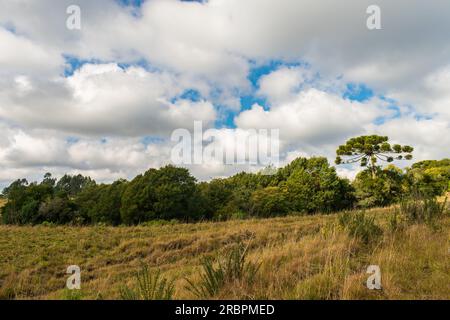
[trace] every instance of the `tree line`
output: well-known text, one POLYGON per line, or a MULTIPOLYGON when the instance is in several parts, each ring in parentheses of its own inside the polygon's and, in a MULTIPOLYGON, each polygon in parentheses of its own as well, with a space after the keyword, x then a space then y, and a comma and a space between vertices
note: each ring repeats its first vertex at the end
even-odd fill
POLYGON ((352 182, 337 175, 336 170, 324 157, 296 158, 284 167, 277 169, 274 175, 243 172, 227 178, 212 180, 208 182, 198 182, 187 169, 170 165, 157 169, 151 169, 129 181, 120 179, 111 184, 99 184, 90 178, 79 175, 66 175, 58 180, 53 178, 51 174, 46 174, 41 182, 29 182, 24 179, 16 180, 3 190, 3 196, 7 199, 7 203, 1 210, 3 224, 39 224, 44 223, 85 225, 102 223, 110 225, 132 225, 154 220, 175 220, 189 222, 204 220, 224 220, 232 218, 269 217, 291 214, 304 214, 327 213, 359 207, 365 208, 389 205, 399 201, 413 192, 419 192, 426 195, 435 196, 442 194, 450 188, 450 159, 422 161, 414 164, 409 168, 402 170, 391 164, 384 168, 375 165, 373 161, 371 166, 360 172, 352 182))

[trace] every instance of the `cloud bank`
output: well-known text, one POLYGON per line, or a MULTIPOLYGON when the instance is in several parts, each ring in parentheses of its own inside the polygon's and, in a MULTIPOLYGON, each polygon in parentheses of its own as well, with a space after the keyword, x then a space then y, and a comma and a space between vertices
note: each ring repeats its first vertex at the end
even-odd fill
MULTIPOLYGON (((377 1, 381 9, 382 30, 369 31, 366 26, 366 9, 372 2, 364 0, 321 1, 305 0, 212 0, 206 1, 148 0, 135 7, 113 0, 78 1, 81 11, 81 30, 66 29, 67 9, 71 1, 0 0, 0 188, 20 177, 37 179, 49 170, 59 176, 66 172, 88 174, 101 181, 109 181, 120 177, 131 178, 138 173, 170 162, 171 132, 178 128, 192 129, 194 121, 202 121, 205 128, 218 128, 225 145, 230 132, 247 129, 279 129, 282 160, 287 163, 296 156, 325 155, 332 160, 336 146, 351 136, 377 133, 389 136, 393 141, 415 146, 415 160, 450 156, 450 3, 445 0, 426 2, 417 0, 377 1)), ((231 174, 240 168, 207 163, 191 168, 199 179, 231 174)), ((340 168, 340 174, 354 176, 356 168, 340 168)))

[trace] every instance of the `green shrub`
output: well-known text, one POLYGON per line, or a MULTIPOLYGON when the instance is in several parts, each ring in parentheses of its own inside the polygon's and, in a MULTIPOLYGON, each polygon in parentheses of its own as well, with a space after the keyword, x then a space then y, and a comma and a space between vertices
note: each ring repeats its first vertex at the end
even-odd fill
POLYGON ((278 216, 285 215, 289 210, 289 204, 287 200, 287 191, 282 188, 276 187, 267 187, 267 188, 258 190, 253 193, 250 199, 250 215, 258 217, 265 217, 278 216))
POLYGON ((422 194, 426 194, 432 196, 437 196, 442 195, 445 191, 450 190, 450 159, 444 159, 439 161, 435 160, 426 160, 413 164, 407 175, 413 188, 418 189, 422 194))
POLYGON ((390 165, 384 169, 377 168, 375 177, 372 176, 371 170, 366 170, 359 172, 353 183, 355 190, 355 195, 357 199, 357 205, 362 208, 378 207, 382 207, 390 205, 399 201, 404 192, 404 188, 403 186, 405 182, 404 176, 401 170, 393 165, 390 165))
POLYGON ((40 225, 42 226, 49 227, 55 227, 56 225, 55 223, 47 221, 43 221, 40 225))
POLYGON ((237 281, 241 281, 251 285, 254 281, 256 275, 259 269, 260 265, 247 261, 248 250, 248 246, 244 246, 242 243, 238 243, 226 254, 217 258, 215 262, 210 256, 202 260, 202 270, 200 282, 197 284, 193 283, 191 280, 187 279, 188 285, 186 288, 198 298, 203 299, 212 297, 218 294, 225 285, 237 281))
POLYGON ((175 219, 167 220, 159 219, 155 219, 157 220, 152 220, 140 223, 139 226, 149 227, 150 226, 158 226, 173 225, 178 224, 181 222, 175 219))
POLYGON ((405 227, 405 220, 403 215, 397 210, 395 210, 392 215, 391 213, 388 218, 388 225, 389 229, 391 232, 395 232, 403 230, 405 227))
POLYGON ((242 219, 246 219, 250 216, 245 212, 240 210, 241 211, 236 211, 231 214, 231 219, 239 219, 244 220, 242 219))
POLYGON ((169 165, 158 169, 150 169, 142 175, 137 176, 131 182, 127 184, 121 198, 121 202, 120 215, 122 223, 130 225, 156 219, 163 219, 165 220, 178 219, 185 221, 195 221, 202 217, 199 211, 199 196, 197 190, 196 180, 187 169, 169 165))
POLYGON ((188 283, 187 289, 199 298, 206 298, 214 296, 218 293, 223 286, 225 282, 224 270, 222 268, 220 264, 216 269, 214 266, 214 262, 211 257, 207 257, 202 260, 202 264, 203 272, 201 275, 201 280, 199 284, 195 284, 188 279, 185 279, 188 283))
POLYGON ((308 214, 333 212, 352 208, 354 203, 353 189, 348 180, 339 178, 334 167, 330 166, 327 159, 322 157, 314 157, 309 159, 299 158, 293 161, 288 165, 280 170, 278 187, 286 188, 287 193, 286 198, 287 206, 290 211, 308 213, 308 214))
POLYGON ((367 244, 377 239, 383 233, 381 228, 374 222, 374 217, 370 217, 365 214, 365 212, 351 212, 348 211, 341 213, 338 217, 339 224, 347 230, 350 236, 357 238, 367 244))
POLYGON ((424 223, 430 225, 434 225, 437 220, 445 215, 446 211, 446 207, 447 197, 441 205, 435 197, 421 194, 417 193, 413 193, 413 195, 409 198, 402 200, 400 204, 400 210, 401 212, 409 223, 424 223))
POLYGON ((135 273, 136 283, 134 288, 130 288, 126 286, 120 288, 121 299, 126 300, 171 300, 173 296, 175 291, 174 282, 173 280, 169 280, 161 276, 160 270, 158 270, 154 273, 150 272, 147 266, 143 266, 142 269, 135 273))
POLYGON ((63 292, 61 298, 63 300, 81 300, 83 299, 84 293, 80 290, 70 290, 66 288, 63 292))

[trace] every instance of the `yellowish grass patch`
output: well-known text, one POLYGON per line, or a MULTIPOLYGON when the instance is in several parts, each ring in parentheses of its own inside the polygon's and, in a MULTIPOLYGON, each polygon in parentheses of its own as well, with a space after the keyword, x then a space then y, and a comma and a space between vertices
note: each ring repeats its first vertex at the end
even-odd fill
POLYGON ((186 278, 198 281, 202 257, 214 256, 231 248, 238 240, 249 244, 249 260, 262 265, 251 287, 244 283, 226 286, 216 298, 238 299, 243 298, 262 299, 450 299, 450 221, 448 217, 441 220, 439 230, 420 225, 413 225, 398 233, 389 232, 387 220, 394 208, 372 210, 368 214, 376 216, 377 223, 383 227, 384 235, 375 243, 366 245, 350 237, 337 223, 336 215, 294 216, 261 220, 239 220, 216 223, 183 224, 128 227, 10 226, 0 226, 0 298, 33 299, 56 299, 67 298, 67 292, 64 288, 67 277, 65 273, 67 267, 73 264, 81 266, 82 289, 78 296, 85 299, 107 298, 120 299, 119 288, 124 285, 133 285, 134 273, 144 264, 152 270, 160 269, 164 277, 175 278, 176 299, 196 298, 186 289, 186 278), (368 290, 365 284, 367 279, 366 268, 373 264, 381 266, 383 290, 378 291, 368 290))

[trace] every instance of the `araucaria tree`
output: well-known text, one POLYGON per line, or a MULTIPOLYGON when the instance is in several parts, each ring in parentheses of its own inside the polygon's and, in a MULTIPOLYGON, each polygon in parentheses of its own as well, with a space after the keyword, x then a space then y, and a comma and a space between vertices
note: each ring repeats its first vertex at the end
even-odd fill
POLYGON ((337 156, 335 162, 337 165, 342 164, 355 163, 359 162, 362 167, 368 167, 371 171, 373 179, 376 175, 376 165, 379 160, 385 162, 392 162, 395 160, 411 160, 412 156, 413 148, 406 145, 402 146, 398 144, 391 145, 388 141, 389 140, 387 136, 370 135, 371 136, 363 136, 352 138, 346 142, 346 144, 339 146, 336 152, 337 156))

